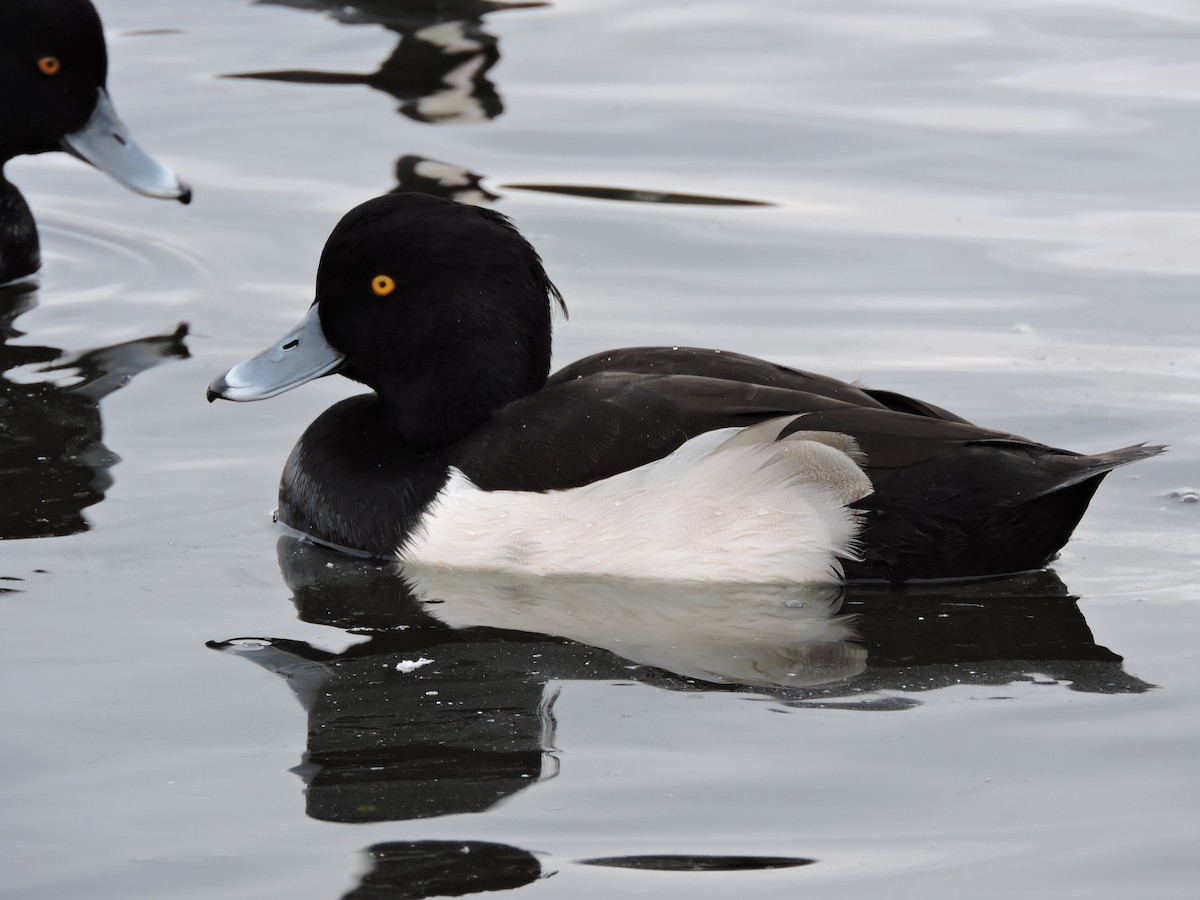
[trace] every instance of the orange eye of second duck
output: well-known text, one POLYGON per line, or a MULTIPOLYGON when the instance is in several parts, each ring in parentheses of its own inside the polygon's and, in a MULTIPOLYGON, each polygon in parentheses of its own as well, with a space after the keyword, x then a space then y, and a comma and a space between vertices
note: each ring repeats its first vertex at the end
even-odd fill
POLYGON ((395 288, 395 282, 390 276, 380 274, 376 276, 371 283, 371 289, 374 294, 378 296, 385 296, 393 292, 395 288))
POLYGON ((45 75, 55 75, 61 70, 61 62, 57 57, 51 56, 44 56, 38 60, 38 67, 45 75))

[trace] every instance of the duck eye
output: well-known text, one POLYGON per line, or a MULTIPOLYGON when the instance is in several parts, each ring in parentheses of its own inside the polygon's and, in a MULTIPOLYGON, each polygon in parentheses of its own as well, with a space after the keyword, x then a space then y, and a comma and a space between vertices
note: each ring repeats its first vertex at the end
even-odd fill
POLYGON ((395 288, 395 283, 392 278, 383 274, 374 277, 371 282, 371 289, 374 294, 381 297, 392 293, 395 288))
POLYGON ((39 59, 37 64, 41 72, 47 75, 55 75, 61 70, 61 62, 57 57, 51 56, 44 56, 39 59))

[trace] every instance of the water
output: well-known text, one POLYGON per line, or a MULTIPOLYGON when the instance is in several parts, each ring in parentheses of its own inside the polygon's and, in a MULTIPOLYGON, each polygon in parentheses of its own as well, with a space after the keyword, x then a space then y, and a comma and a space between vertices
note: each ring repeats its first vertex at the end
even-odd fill
POLYGON ((7 391, 87 427, 37 433, 49 467, 74 447, 88 489, 23 488, 57 500, 39 528, 72 534, 0 543, 1 681, 0 888, 14 897, 415 897, 506 889, 531 897, 1056 896, 1191 897, 1198 872, 1200 604, 1200 445, 1195 424, 1200 393, 1200 181, 1199 11, 1182 2, 692 2, 573 2, 489 13, 448 4, 467 24, 430 30, 426 4, 361 3, 330 16, 322 4, 103 0, 115 103, 144 146, 195 186, 191 208, 137 198, 66 157, 20 158, 7 169, 38 215, 46 264, 35 290, 0 299, 7 391), (915 394, 985 423, 1085 451, 1160 440, 1172 451, 1110 477, 1052 575, 905 595, 681 595, 669 587, 564 580, 541 585, 394 573, 297 545, 270 523, 277 472, 304 424, 353 387, 330 378, 265 404, 206 406, 206 382, 290 326, 309 301, 317 254, 335 220, 354 203, 397 186, 439 182, 512 215, 540 249, 572 312, 556 333, 558 363, 612 346, 642 343, 716 345, 915 394))

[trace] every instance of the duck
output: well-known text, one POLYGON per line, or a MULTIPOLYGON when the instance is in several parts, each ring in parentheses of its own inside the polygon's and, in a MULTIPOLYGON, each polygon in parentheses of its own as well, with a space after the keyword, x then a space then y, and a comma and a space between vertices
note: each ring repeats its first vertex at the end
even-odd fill
POLYGON ((430 566, 515 572, 527 577, 568 574, 699 581, 773 583, 903 582, 983 578, 1041 569, 1066 545, 1103 478, 1113 469, 1161 453, 1165 447, 1143 444, 1097 454, 1076 453, 975 424, 929 402, 732 352, 686 347, 631 347, 593 354, 550 374, 553 313, 567 308, 531 243, 498 211, 415 192, 380 196, 351 209, 333 229, 319 259, 314 300, 298 325, 270 347, 211 381, 206 397, 241 402, 266 399, 335 372, 371 389, 334 404, 307 427, 283 467, 277 520, 316 542, 357 555, 430 566))
POLYGON ((102 171, 131 189, 148 196, 190 203, 192 190, 173 173, 150 157, 140 148, 118 115, 107 91, 107 50, 100 18, 90 0, 5 0, 0 5, 0 104, 5 120, 0 132, 0 285, 29 277, 40 268, 40 250, 35 220, 24 197, 4 176, 3 167, 16 156, 64 150, 102 171))

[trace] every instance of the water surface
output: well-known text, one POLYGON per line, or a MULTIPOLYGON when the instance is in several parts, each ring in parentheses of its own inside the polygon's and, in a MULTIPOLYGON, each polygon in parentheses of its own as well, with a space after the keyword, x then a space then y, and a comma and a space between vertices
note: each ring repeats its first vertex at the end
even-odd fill
POLYGON ((548 897, 1044 896, 1190 897, 1200 871, 1194 849, 1200 834, 1200 503, 1187 502, 1200 486, 1200 232, 1199 11, 1176 2, 679 2, 573 0, 506 10, 487 3, 99 1, 110 41, 110 90, 140 142, 194 185, 192 207, 140 199, 65 156, 18 159, 6 169, 39 218, 46 266, 31 290, 0 294, 3 390, 87 426, 73 434, 22 426, 51 460, 69 457, 83 486, 61 493, 69 524, 1 541, 0 889, 9 897, 421 897, 489 891, 548 897), (393 188, 433 190, 505 211, 537 245, 572 311, 556 328, 556 363, 621 344, 720 346, 917 395, 989 425, 1091 452, 1153 439, 1172 451, 1110 477, 1053 573, 938 591, 749 594, 618 583, 503 583, 462 574, 400 573, 328 555, 281 535, 270 519, 281 463, 307 422, 354 387, 333 378, 256 406, 205 405, 207 381, 272 340, 304 312, 324 237, 348 207, 393 188))

